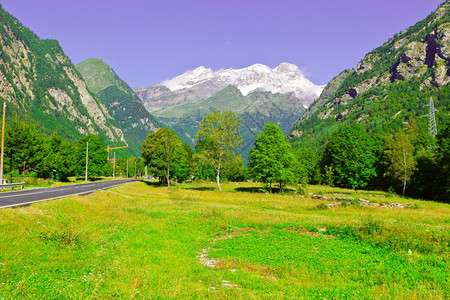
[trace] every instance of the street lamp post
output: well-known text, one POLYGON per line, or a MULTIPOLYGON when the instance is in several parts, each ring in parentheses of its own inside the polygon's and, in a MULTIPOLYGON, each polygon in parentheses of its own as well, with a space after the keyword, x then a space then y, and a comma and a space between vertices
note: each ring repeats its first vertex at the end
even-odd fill
POLYGON ((88 180, 88 143, 87 141, 86 150, 86 163, 85 178, 85 182, 89 181, 88 180))
POLYGON ((3 111, 2 130, 2 139, 1 144, 0 163, 0 184, 3 184, 3 171, 4 153, 4 144, 5 126, 5 116, 6 106, 6 102, 4 102, 3 105, 3 111))

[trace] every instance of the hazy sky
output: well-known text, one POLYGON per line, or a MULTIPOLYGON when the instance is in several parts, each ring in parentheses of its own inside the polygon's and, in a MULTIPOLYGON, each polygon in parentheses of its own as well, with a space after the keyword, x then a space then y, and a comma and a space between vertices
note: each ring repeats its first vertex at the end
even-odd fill
POLYGON ((353 68, 370 51, 385 42, 394 35, 421 20, 437 8, 443 0, 191 0, 160 0, 0 0, 3 8, 16 17, 40 37, 58 40, 65 52, 75 64, 91 57, 100 58, 113 67, 117 74, 131 86, 146 86, 158 83, 201 65, 215 69, 224 68, 243 68, 258 62, 275 68, 281 62, 295 63, 308 78, 317 84, 325 84, 346 68, 353 68))

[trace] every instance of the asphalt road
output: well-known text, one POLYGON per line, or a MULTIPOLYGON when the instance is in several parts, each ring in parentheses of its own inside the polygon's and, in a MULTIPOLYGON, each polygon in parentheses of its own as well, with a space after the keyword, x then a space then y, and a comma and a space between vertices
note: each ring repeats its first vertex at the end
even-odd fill
POLYGON ((27 205, 32 203, 55 199, 62 198, 74 195, 87 194, 98 190, 105 189, 131 182, 138 181, 138 180, 129 179, 127 180, 116 180, 96 182, 92 183, 67 185, 56 187, 27 189, 18 191, 4 192, 0 192, 0 208, 4 208, 27 205))

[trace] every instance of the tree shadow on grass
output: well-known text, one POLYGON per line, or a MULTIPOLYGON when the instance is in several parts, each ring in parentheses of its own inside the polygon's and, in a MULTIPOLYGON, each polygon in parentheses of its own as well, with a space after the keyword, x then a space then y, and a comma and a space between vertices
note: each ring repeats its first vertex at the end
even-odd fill
MULTIPOLYGON (((238 187, 234 190, 238 192, 258 193, 266 194, 270 194, 270 190, 268 188, 262 187, 238 187)), ((272 187, 272 194, 276 194, 280 193, 280 188, 278 187, 272 187)))
POLYGON ((188 188, 183 188, 187 190, 203 191, 213 191, 217 189, 213 187, 190 187, 188 188))
POLYGON ((260 187, 237 187, 234 191, 241 192, 255 193, 266 194, 291 194, 296 192, 296 191, 289 187, 282 190, 278 187, 272 187, 271 192, 270 189, 262 186, 260 187))
MULTIPOLYGON (((94 182, 103 180, 105 178, 99 177, 88 177, 88 182, 94 182)), ((75 181, 84 181, 85 179, 85 177, 77 177, 76 176, 75 181)))
POLYGON ((160 181, 151 181, 143 180, 143 182, 149 186, 156 187, 166 187, 167 185, 167 184, 159 182, 160 181))

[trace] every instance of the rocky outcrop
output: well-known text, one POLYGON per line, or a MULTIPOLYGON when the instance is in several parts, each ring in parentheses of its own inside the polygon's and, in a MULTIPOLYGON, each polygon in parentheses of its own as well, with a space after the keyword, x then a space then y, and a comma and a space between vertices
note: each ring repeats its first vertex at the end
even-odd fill
POLYGON ((313 195, 312 198, 313 199, 338 202, 340 202, 335 204, 327 204, 327 208, 333 208, 343 206, 343 203, 347 204, 356 204, 360 206, 366 207, 389 208, 395 208, 399 209, 410 208, 417 208, 416 204, 404 203, 391 203, 379 202, 381 203, 371 201, 361 198, 356 199, 349 197, 327 197, 320 195, 313 195))

